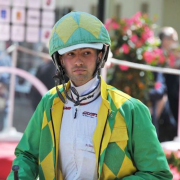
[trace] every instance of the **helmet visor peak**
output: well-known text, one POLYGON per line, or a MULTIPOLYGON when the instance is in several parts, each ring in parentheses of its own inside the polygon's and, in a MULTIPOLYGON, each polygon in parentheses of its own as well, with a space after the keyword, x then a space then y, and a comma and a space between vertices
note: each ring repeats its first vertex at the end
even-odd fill
POLYGON ((70 51, 75 50, 81 48, 91 48, 101 50, 103 47, 103 43, 81 43, 83 44, 78 44, 66 47, 59 50, 58 51, 59 54, 62 55, 70 51))

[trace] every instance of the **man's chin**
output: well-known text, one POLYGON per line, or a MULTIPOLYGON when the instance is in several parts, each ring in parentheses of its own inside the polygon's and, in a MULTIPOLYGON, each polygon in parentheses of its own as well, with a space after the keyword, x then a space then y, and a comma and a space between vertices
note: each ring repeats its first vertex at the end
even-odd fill
POLYGON ((91 80, 93 78, 85 78, 81 76, 76 77, 78 78, 72 80, 73 84, 76 86, 81 86, 85 84, 91 80))

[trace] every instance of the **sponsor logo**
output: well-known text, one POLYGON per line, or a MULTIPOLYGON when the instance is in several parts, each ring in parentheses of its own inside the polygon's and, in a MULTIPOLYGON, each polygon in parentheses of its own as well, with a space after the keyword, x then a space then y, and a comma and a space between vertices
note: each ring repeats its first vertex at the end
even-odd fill
POLYGON ((68 107, 64 106, 63 109, 66 110, 71 110, 71 107, 68 107))
POLYGON ((84 116, 88 117, 93 118, 97 117, 97 114, 95 113, 85 111, 81 114, 84 116))

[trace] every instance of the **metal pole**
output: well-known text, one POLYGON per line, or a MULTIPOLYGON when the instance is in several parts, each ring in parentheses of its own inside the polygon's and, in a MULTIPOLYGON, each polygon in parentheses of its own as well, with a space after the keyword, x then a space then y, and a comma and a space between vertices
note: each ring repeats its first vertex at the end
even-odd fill
MULTIPOLYGON (((7 129, 11 129, 13 124, 13 118, 14 110, 14 106, 15 90, 15 80, 16 76, 15 74, 11 74, 10 85, 9 95, 8 110, 8 116, 7 129)), ((17 48, 16 46, 12 54, 12 67, 16 67, 17 63, 17 48)))
POLYGON ((180 75, 179 77, 179 98, 178 111, 178 128, 177 135, 178 137, 180 142, 180 75))
POLYGON ((98 3, 98 17, 103 23, 104 21, 104 14, 105 4, 105 0, 99 0, 98 3))
POLYGON ((101 70, 101 75, 104 81, 106 82, 107 80, 107 67, 105 63, 104 69, 103 67, 101 70))

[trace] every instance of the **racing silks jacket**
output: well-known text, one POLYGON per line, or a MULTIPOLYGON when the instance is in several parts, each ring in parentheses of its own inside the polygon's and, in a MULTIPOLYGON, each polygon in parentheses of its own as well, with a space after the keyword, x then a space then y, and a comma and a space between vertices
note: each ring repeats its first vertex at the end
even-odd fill
MULTIPOLYGON (((106 84, 101 77, 101 94, 102 100, 97 117, 98 121, 93 137, 93 143, 95 151, 98 168, 98 179, 107 180, 115 179, 130 180, 171 180, 172 176, 166 159, 160 144, 158 140, 154 126, 152 124, 150 114, 148 108, 139 101, 120 91, 113 87, 106 84)), ((32 117, 15 151, 16 158, 12 163, 20 166, 19 175, 19 179, 28 180, 36 179, 39 175, 39 180, 63 180, 62 174, 58 165, 58 155, 61 121, 63 113, 63 104, 56 93, 56 89, 54 88, 44 95, 32 117)), ((11 172, 7 179, 13 179, 13 172, 11 172)), ((71 84, 68 81, 67 90, 71 84)), ((62 87, 60 86, 60 90, 62 93, 62 87)))

